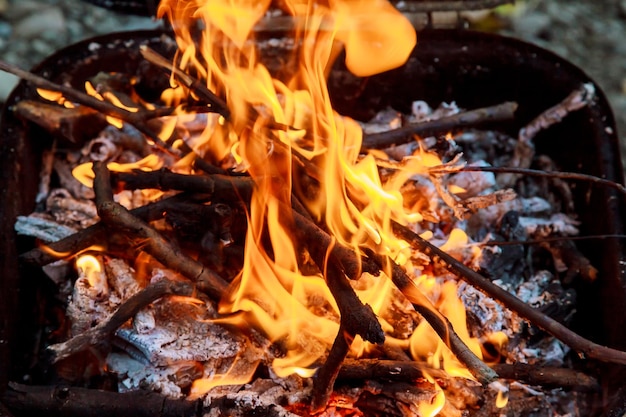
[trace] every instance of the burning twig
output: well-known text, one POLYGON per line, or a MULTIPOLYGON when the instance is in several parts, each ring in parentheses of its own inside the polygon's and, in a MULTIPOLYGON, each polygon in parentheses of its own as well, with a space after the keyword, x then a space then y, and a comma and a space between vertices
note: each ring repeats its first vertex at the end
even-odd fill
POLYGON ((206 268, 199 262, 186 255, 172 245, 157 231, 148 224, 133 216, 127 209, 113 201, 113 194, 111 189, 109 171, 103 163, 94 163, 94 171, 96 175, 94 182, 94 188, 99 215, 104 222, 114 227, 129 231, 132 235, 141 240, 140 244, 143 250, 150 254, 160 262, 172 269, 184 275, 194 282, 201 291, 218 300, 225 294, 228 284, 218 275, 206 268))
POLYGON ((446 134, 452 131, 456 131, 489 123, 506 121, 513 119, 514 113, 517 108, 517 103, 511 102, 506 102, 501 104, 477 109, 460 113, 434 120, 421 123, 407 125, 400 128, 375 134, 365 135, 362 144, 362 150, 373 149, 382 149, 410 142, 414 135, 425 136, 431 136, 441 134, 446 134))
POLYGON ((320 269, 324 269, 324 260, 329 249, 331 254, 330 261, 337 262, 344 274, 351 279, 358 279, 364 271, 373 275, 377 275, 381 272, 377 264, 366 258, 360 259, 352 250, 334 242, 329 234, 317 226, 314 222, 298 212, 294 211, 293 215, 296 227, 295 232, 303 241, 314 243, 308 246, 308 249, 320 269))
POLYGON ((72 338, 65 342, 53 345, 48 348, 52 353, 52 362, 54 363, 89 348, 109 342, 111 335, 121 326, 134 316, 138 312, 152 302, 166 295, 184 295, 189 296, 195 291, 194 287, 190 282, 163 280, 152 284, 130 298, 120 306, 118 310, 106 321, 72 338))
MULTIPOLYGON (((518 135, 518 139, 513 156, 510 162, 510 166, 517 168, 528 168, 531 164, 534 154, 534 148, 533 139, 540 131, 546 129, 562 120, 570 113, 580 109, 590 104, 595 97, 595 87, 590 82, 581 86, 568 95, 565 99, 556 105, 548 109, 535 118, 525 127, 520 130, 518 135)), ((499 175, 498 182, 501 186, 509 186, 514 183, 519 176, 509 173, 499 175)))
MULTIPOLYGON (((61 259, 67 259, 93 246, 100 245, 107 241, 107 234, 110 234, 110 230, 104 222, 99 222, 60 240, 48 244, 42 247, 34 248, 20 255, 20 260, 24 262, 40 266, 44 266, 61 259)), ((180 201, 188 201, 195 199, 187 193, 182 193, 175 196, 163 199, 129 211, 132 215, 146 222, 154 221, 161 219, 166 212, 180 201)), ((209 200, 209 196, 203 195, 195 200, 202 202, 209 200)))
POLYGON ((354 334, 346 330, 342 323, 326 360, 315 376, 313 383, 313 397, 311 403, 311 411, 316 412, 321 411, 326 405, 334 388, 334 384, 340 369, 341 365, 348 353, 351 345, 354 338, 354 334))
POLYGON ((399 265, 390 260, 392 273, 392 279, 394 283, 413 305, 415 309, 431 326, 439 336, 444 343, 448 346, 460 362, 464 364, 472 374, 481 384, 485 385, 498 378, 497 374, 484 363, 481 359, 477 357, 461 339, 454 330, 448 319, 439 313, 432 304, 418 289, 414 287, 410 278, 399 265))
POLYGON ((130 190, 141 189, 146 189, 173 190, 206 193, 221 199, 233 201, 241 200, 245 202, 249 201, 254 186, 254 182, 250 177, 240 176, 237 177, 214 174, 205 176, 187 175, 173 173, 167 170, 145 172, 139 171, 131 173, 111 173, 111 177, 114 182, 122 185, 124 189, 130 190))
POLYGON ((427 255, 436 263, 440 265, 502 304, 525 319, 549 333, 579 353, 591 358, 610 363, 626 364, 626 352, 621 351, 596 344, 575 333, 560 323, 536 310, 505 290, 499 287, 489 280, 466 266, 451 256, 422 238, 406 227, 394 222, 393 229, 398 236, 404 239, 416 249, 427 255))
MULTIPOLYGON (((547 367, 519 363, 514 364, 492 364, 492 369, 498 373, 499 378, 515 380, 532 385, 538 385, 550 387, 569 387, 588 391, 599 390, 599 385, 596 379, 582 372, 567 368, 547 367)), ((349 379, 362 380, 377 379, 389 379, 401 381, 415 380, 422 377, 426 373, 434 377, 444 379, 449 377, 446 373, 436 369, 431 369, 427 366, 414 361, 406 361, 371 359, 346 359, 343 363, 339 372, 338 379, 344 380, 349 379)))
POLYGON ((204 99, 207 100, 214 110, 228 120, 230 117, 230 112, 225 102, 211 91, 199 80, 192 77, 176 67, 173 63, 162 56, 152 49, 146 46, 142 46, 140 49, 142 56, 151 63, 171 72, 175 78, 189 89, 195 92, 204 99))
MULTIPOLYGON (((132 125, 153 141, 154 143, 165 151, 171 152, 170 147, 145 123, 148 119, 160 114, 153 111, 142 111, 132 112, 96 98, 69 87, 55 83, 35 74, 24 70, 14 65, 0 61, 0 70, 13 74, 29 82, 38 87, 62 93, 66 97, 78 103, 91 108, 103 114, 115 117, 132 125)), ((194 161, 197 167, 208 173, 224 174, 224 171, 208 163, 201 158, 196 157, 194 161)), ((184 142, 179 146, 184 155, 193 153, 193 150, 184 142)))
MULTIPOLYGON (((460 360, 481 383, 488 383, 498 376, 490 369, 477 357, 471 351, 457 335, 448 321, 436 313, 435 309, 425 297, 417 295, 409 297, 416 309, 435 330, 444 342, 460 360)), ((316 259, 322 257, 323 260, 331 241, 331 237, 314 225, 313 226, 302 216, 294 212, 297 229, 304 236, 315 236, 316 245, 309 248, 312 256, 316 262, 323 262, 316 259)), ((357 265, 357 255, 352 251, 339 245, 334 245, 331 251, 331 256, 339 265, 357 265)), ((402 269, 394 264, 393 275, 394 284, 402 291, 406 291, 411 284, 410 279, 402 269)), ((329 286, 332 290, 333 281, 329 281, 329 286)), ((335 296, 336 301, 341 304, 339 298, 335 296)), ((380 269, 380 264, 375 265, 380 269)))

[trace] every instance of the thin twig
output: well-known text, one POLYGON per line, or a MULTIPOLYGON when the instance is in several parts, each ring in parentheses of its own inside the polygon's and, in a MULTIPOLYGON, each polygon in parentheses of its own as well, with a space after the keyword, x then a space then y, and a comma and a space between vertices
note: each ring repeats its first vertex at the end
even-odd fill
POLYGON ((525 168, 507 167, 493 167, 471 166, 454 167, 446 166, 437 166, 429 168, 429 173, 435 174, 441 172, 449 173, 464 172, 480 172, 507 173, 539 177, 564 179, 568 180, 583 181, 608 187, 619 191, 622 195, 626 196, 626 187, 620 183, 598 177, 593 175, 571 172, 548 171, 525 168))
POLYGON ((215 300, 220 300, 226 292, 228 285, 219 275, 208 269, 204 265, 183 253, 162 237, 160 233, 148 224, 135 217, 124 207, 112 201, 111 197, 109 172, 104 163, 95 162, 93 168, 95 174, 94 187, 98 212, 102 221, 113 227, 130 232, 131 236, 136 237, 142 250, 150 254, 161 263, 185 276, 196 283, 199 290, 206 293, 215 300))
POLYGON ((178 68, 170 61, 147 46, 143 45, 140 48, 140 52, 144 58, 151 63, 171 72, 175 78, 189 89, 196 93, 211 104, 213 110, 221 115, 227 120, 230 118, 230 112, 225 102, 219 97, 211 91, 199 80, 192 77, 178 68))
POLYGON ((374 134, 365 135, 361 146, 363 151, 370 149, 382 149, 401 144, 407 143, 413 140, 414 134, 423 137, 446 133, 465 129, 490 122, 500 122, 513 119, 515 110, 517 109, 517 103, 513 102, 506 102, 494 106, 486 107, 459 113, 438 119, 419 123, 412 124, 396 129, 374 134))
MULTIPOLYGON (((67 237, 32 249, 20 255, 20 261, 40 266, 44 266, 62 259, 68 259, 81 252, 97 245, 101 247, 107 242, 107 235, 110 235, 110 228, 102 222, 98 222, 67 237)), ((182 201, 193 201, 202 203, 210 200, 210 195, 202 195, 182 193, 172 197, 166 198, 134 209, 130 211, 132 215, 146 222, 156 221, 162 218, 169 209, 182 201)))
POLYGON ((430 257, 433 262, 440 265, 486 294, 523 318, 541 328, 574 350, 585 356, 605 362, 626 365, 626 352, 599 345, 577 334, 555 320, 526 304, 521 300, 463 264, 406 227, 396 222, 392 222, 393 230, 398 236, 405 240, 415 249, 430 257))
MULTIPOLYGON (((422 377, 426 373, 433 377, 442 379, 449 378, 448 374, 438 369, 434 369, 425 364, 413 361, 406 361, 371 359, 345 359, 342 364, 337 379, 342 380, 352 379, 357 380, 378 380, 383 379, 405 381, 415 380, 422 377)), ((571 388, 587 391, 599 390, 598 380, 582 372, 567 368, 548 367, 519 363, 515 364, 495 364, 490 367, 503 379, 509 379, 533 385, 538 385, 550 387, 571 388)))
MULTIPOLYGON (((535 154, 535 149, 533 140, 539 132, 548 128, 559 122, 572 112, 576 111, 590 104, 595 97, 595 87, 590 83, 582 85, 571 93, 559 103, 544 111, 519 131, 518 137, 515 149, 509 165, 516 168, 529 168, 535 154)), ((497 182, 503 187, 511 186, 519 177, 519 174, 507 173, 503 173, 498 177, 497 182)))
MULTIPOLYGON (((142 111, 132 112, 96 98, 70 87, 58 84, 13 65, 0 60, 0 70, 13 74, 29 82, 37 87, 62 93, 65 97, 82 105, 89 107, 102 113, 103 114, 115 117, 132 125, 154 142, 156 146, 160 148, 165 152, 176 154, 167 143, 162 140, 146 123, 146 118, 155 115, 154 111, 148 111, 144 114, 142 111)), ((226 171, 211 165, 196 155, 194 162, 196 167, 208 173, 215 174, 226 174, 226 171)), ((192 149, 188 146, 186 142, 182 142, 180 149, 184 155, 194 153, 192 149)))

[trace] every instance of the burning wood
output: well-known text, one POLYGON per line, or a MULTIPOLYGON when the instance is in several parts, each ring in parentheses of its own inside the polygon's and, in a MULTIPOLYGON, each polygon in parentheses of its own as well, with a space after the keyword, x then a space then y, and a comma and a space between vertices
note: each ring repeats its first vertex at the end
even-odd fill
MULTIPOLYGON (((496 161, 527 169, 528 161, 494 152, 495 147, 529 146, 537 127, 546 128, 541 116, 520 133, 518 141, 493 142, 494 134, 468 140, 468 128, 512 118, 516 103, 454 113, 454 106, 445 106, 439 119, 417 102, 410 116, 392 110, 372 121, 372 130, 332 111, 323 78, 339 45, 325 29, 334 19, 340 23, 337 39, 345 45, 349 70, 364 76, 402 64, 415 41, 414 32, 388 3, 375 1, 363 9, 338 2, 334 9, 319 5, 320 14, 307 15, 294 51, 303 59, 295 77, 278 80, 258 60, 247 34, 265 11, 259 6, 249 8, 246 21, 237 7, 165 1, 160 10, 172 19, 180 49, 172 64, 149 50, 142 51, 151 62, 172 70, 172 86, 163 91, 161 103, 129 102, 95 84, 90 96, 0 64, 45 89, 58 91, 78 105, 93 108, 121 129, 106 128, 93 140, 62 129, 94 112, 56 109, 52 120, 43 122, 75 145, 52 165, 66 184, 69 170, 84 185, 52 190, 45 200, 45 211, 20 219, 17 230, 50 243, 22 255, 22 259, 44 266, 56 260, 76 258, 78 274, 66 313, 72 324, 67 340, 49 347, 56 363, 90 349, 106 360, 106 368, 117 375, 120 393, 146 387, 172 398, 203 398, 207 415, 219 415, 235 408, 239 416, 260 409, 274 415, 378 413, 412 416, 457 416, 487 400, 490 409, 506 405, 499 377, 519 380, 509 386, 512 400, 539 394, 525 383, 551 386, 561 377, 570 385, 594 390, 597 382, 586 375, 553 366, 563 365, 569 348, 597 359, 626 365, 626 353, 593 344, 563 326, 575 308, 571 291, 562 286, 579 273, 593 280, 595 271, 588 261, 573 262, 575 250, 566 244, 550 251, 555 265, 526 260, 525 245, 538 238, 576 235, 578 223, 545 196, 532 195, 541 186, 530 178, 496 176, 486 171, 496 161), (204 18, 206 43, 198 45, 191 33, 196 24, 190 10, 204 18), (463 137, 458 143, 414 136, 424 134, 437 136, 451 132, 463 137), (364 58, 382 43, 386 57, 372 63, 364 58), (202 115, 177 114, 195 108, 203 100, 202 115), (567 279, 562 283, 554 275, 567 270, 567 279), (357 379, 367 379, 356 386, 341 382, 357 379), (386 25, 398 26, 398 32, 387 34, 386 25), (389 131, 381 132, 381 120, 387 120, 389 131), (526 364, 542 367, 534 373, 526 364), (511 244, 495 246, 493 240, 511 244)), ((589 103, 593 94, 588 85, 546 114, 562 116, 589 103)), ((38 104, 25 104, 20 114, 41 124, 38 104)), ((286 2, 285 7, 300 18, 302 4, 286 2)), ((559 395, 543 390, 535 407, 559 395)), ((19 395, 38 395, 18 386, 19 395)))

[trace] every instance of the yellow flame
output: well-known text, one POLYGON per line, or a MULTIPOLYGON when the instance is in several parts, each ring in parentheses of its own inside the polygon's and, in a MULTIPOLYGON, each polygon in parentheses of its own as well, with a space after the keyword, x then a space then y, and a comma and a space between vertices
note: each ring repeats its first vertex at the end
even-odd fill
POLYGON ((495 404, 497 408, 505 408, 508 403, 509 396, 508 395, 508 390, 503 389, 499 389, 496 396, 495 404))
MULTIPOLYGON (((151 154, 138 161, 131 163, 126 163, 122 164, 115 162, 111 162, 107 164, 108 170, 116 172, 131 172, 135 170, 150 171, 158 170, 163 166, 163 162, 162 158, 155 154, 151 154)), ((72 175, 82 184, 87 187, 92 188, 95 175, 93 171, 93 162, 88 162, 76 166, 72 171, 72 175)))
POLYGON ((445 404, 445 395, 442 389, 436 381, 428 373, 424 372, 424 375, 427 381, 431 383, 435 388, 436 392, 430 402, 421 402, 417 405, 419 417, 435 417, 443 408, 445 404))
POLYGON ((63 95, 61 92, 43 89, 41 88, 37 88, 36 90, 39 95, 46 100, 50 101, 59 102, 63 99, 63 95))
POLYGON ((87 278, 88 282, 91 287, 99 288, 105 286, 106 286, 106 277, 102 273, 102 267, 100 262, 95 256, 89 255, 82 255, 76 259, 76 266, 80 273, 87 278))

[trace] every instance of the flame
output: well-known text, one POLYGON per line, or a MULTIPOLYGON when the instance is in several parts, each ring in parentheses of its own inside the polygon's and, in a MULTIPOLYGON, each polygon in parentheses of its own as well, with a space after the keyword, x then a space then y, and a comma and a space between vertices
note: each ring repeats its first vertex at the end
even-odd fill
MULTIPOLYGON (((136 162, 122 164, 115 162, 110 162, 106 165, 108 169, 115 172, 131 172, 135 170, 152 171, 160 169, 163 165, 163 161, 157 154, 151 154, 136 162)), ((93 162, 88 162, 76 166, 72 171, 72 175, 82 184, 87 187, 92 188, 95 175, 93 171, 93 162)))
POLYGON ((424 375, 425 379, 432 384, 435 388, 436 392, 434 396, 430 402, 422 402, 418 404, 417 403, 418 413, 419 416, 428 417, 433 417, 437 415, 443 408, 445 404, 445 395, 442 389, 432 376, 425 372, 424 375))
POLYGON ((503 383, 499 381, 495 381, 490 384, 490 388, 495 389, 497 392, 495 402, 496 407, 501 409, 507 406, 509 399, 509 389, 508 385, 503 383))
POLYGON ((93 255, 80 255, 76 261, 76 267, 80 275, 86 278, 91 288, 96 289, 98 293, 104 293, 108 292, 108 284, 106 276, 103 272, 102 266, 99 260, 93 255))

